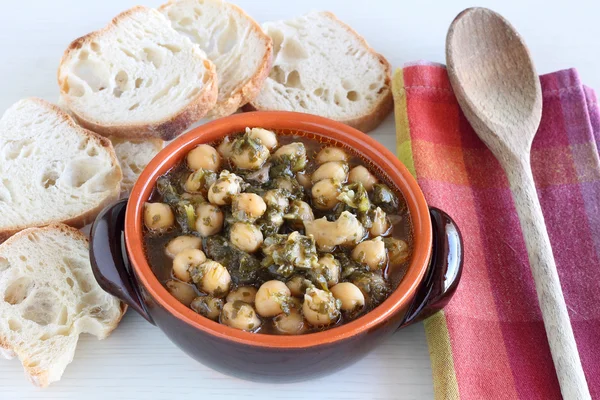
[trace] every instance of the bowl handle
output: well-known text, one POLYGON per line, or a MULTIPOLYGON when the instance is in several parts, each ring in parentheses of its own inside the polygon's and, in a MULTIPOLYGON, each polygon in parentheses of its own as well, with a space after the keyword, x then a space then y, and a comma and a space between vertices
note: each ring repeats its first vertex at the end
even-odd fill
POLYGON ((430 207, 433 237, 433 245, 431 259, 423 280, 412 303, 409 307, 400 328, 407 326, 425 319, 441 309, 448 303, 455 291, 461 277, 463 262, 463 243, 461 234, 456 224, 448 214, 436 208, 430 207))
POLYGON ((138 285, 132 272, 124 242, 124 227, 125 213, 128 199, 122 199, 103 210, 97 217, 92 226, 90 237, 90 257, 93 273, 99 285, 107 292, 117 297, 135 310, 150 323, 154 323, 145 306, 138 289, 138 285))

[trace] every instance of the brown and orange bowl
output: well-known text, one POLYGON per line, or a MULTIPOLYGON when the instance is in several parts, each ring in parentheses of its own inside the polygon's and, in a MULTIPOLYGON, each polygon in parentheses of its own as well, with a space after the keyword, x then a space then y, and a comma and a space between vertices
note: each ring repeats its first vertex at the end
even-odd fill
POLYGON ((453 294, 460 279, 462 264, 462 241, 458 228, 449 216, 440 210, 429 207, 419 186, 404 165, 386 148, 370 137, 348 126, 328 119, 306 114, 285 112, 251 112, 220 119, 201 126, 179 137, 159 153, 143 171, 129 198, 115 203, 100 214, 92 227, 90 253, 95 277, 104 290, 118 297, 160 329, 180 348, 198 361, 224 373, 245 379, 276 382, 298 381, 324 375, 346 367, 358 360, 399 329, 429 316, 445 306, 453 294), (166 290, 151 269, 144 251, 142 214, 144 203, 149 199, 157 179, 178 163, 198 144, 215 142, 231 134, 243 131, 247 126, 268 128, 281 135, 302 134, 314 139, 348 148, 361 157, 403 195, 411 217, 413 242, 412 257, 404 277, 392 294, 378 307, 351 322, 320 332, 291 336, 252 333, 234 329, 203 317, 181 303, 166 290))

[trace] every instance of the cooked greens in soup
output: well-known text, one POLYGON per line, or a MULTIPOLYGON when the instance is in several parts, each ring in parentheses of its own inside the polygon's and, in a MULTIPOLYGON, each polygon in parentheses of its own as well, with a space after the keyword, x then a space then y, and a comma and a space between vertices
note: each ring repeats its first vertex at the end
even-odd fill
POLYGON ((403 277, 410 257, 410 219, 403 198, 385 183, 384 177, 349 150, 300 135, 279 134, 260 128, 247 128, 245 132, 229 136, 219 143, 198 145, 188 153, 184 160, 165 175, 158 178, 154 191, 144 210, 145 248, 151 268, 171 294, 198 314, 231 327, 251 332, 279 334, 303 334, 331 328, 359 317, 383 302, 403 277))

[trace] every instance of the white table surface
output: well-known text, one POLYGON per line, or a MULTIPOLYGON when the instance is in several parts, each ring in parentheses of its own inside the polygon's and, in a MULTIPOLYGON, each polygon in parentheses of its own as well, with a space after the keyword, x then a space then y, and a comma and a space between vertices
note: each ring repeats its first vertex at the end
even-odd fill
MULTIPOLYGON (((60 381, 43 390, 29 384, 18 361, 0 360, 0 399, 157 399, 234 399, 255 397, 263 398, 322 399, 433 399, 432 379, 427 347, 422 324, 411 327, 397 334, 360 362, 334 375, 303 383, 274 385, 248 382, 225 376, 195 362, 174 346, 161 332, 130 310, 120 326, 108 339, 101 341, 86 335, 81 336, 75 358, 60 381)), ((4 110, 22 97, 37 96, 53 101, 57 100, 56 68, 63 51, 71 40, 103 26, 117 13, 142 2, 149 6, 161 5, 161 0, 2 0, 0 16, 0 88, 0 111, 4 110)), ((259 22, 295 16, 313 10, 330 10, 365 36, 369 43, 396 67, 406 62, 421 59, 443 62, 446 30, 456 13, 473 4, 472 0, 449 1, 315 0, 290 1, 272 0, 234 0, 259 22)), ((499 11, 512 22, 527 40, 540 73, 577 66, 585 83, 600 90, 600 22, 600 3, 596 0, 545 1, 515 0, 480 0, 479 4, 499 11)), ((372 135, 394 151, 394 121, 392 115, 372 135)))

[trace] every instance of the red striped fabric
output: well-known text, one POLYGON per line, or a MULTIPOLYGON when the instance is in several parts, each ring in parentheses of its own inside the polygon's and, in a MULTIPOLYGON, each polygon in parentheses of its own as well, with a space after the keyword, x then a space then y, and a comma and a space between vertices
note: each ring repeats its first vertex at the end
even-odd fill
MULTIPOLYGON (((413 162, 416 176, 430 204, 445 210, 459 223, 465 242, 465 261, 463 277, 455 296, 439 321, 446 325, 443 330, 437 323, 426 323, 426 330, 447 331, 447 341, 454 363, 450 365, 435 363, 434 378, 448 380, 443 374, 456 374, 458 399, 559 399, 560 392, 547 341, 528 261, 525 244, 506 177, 492 154, 478 138, 461 112, 451 89, 445 69, 441 66, 418 64, 405 67, 395 81, 402 88, 395 88, 397 104, 402 104, 406 110, 397 110, 397 118, 407 118, 409 131, 399 135, 399 147, 410 147, 412 160, 405 155, 407 164, 413 162)), ((541 77, 544 100, 542 121, 532 149, 532 166, 564 293, 592 397, 600 399, 600 163, 598 155, 600 132, 600 113, 594 92, 582 85, 575 70, 564 70, 541 77)), ((436 390, 436 398, 448 398, 450 392, 436 390)))

